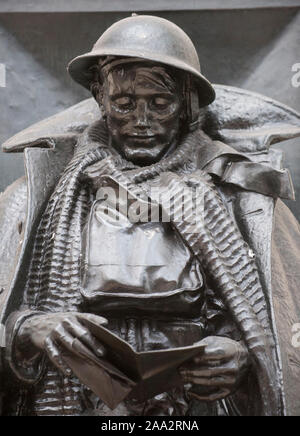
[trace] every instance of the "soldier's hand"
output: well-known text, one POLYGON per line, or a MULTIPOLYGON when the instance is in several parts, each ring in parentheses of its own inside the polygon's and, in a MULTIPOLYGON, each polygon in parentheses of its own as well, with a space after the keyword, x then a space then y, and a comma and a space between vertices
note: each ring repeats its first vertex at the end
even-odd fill
POLYGON ((108 323, 105 318, 90 314, 71 312, 65 313, 54 313, 35 316, 26 320, 22 326, 18 335, 20 340, 30 341, 34 347, 47 353, 48 356, 55 366, 62 370, 64 374, 69 376, 71 372, 64 361, 61 351, 61 346, 82 357, 92 353, 98 357, 103 357, 105 353, 104 347, 89 331, 84 324, 85 319, 104 325, 108 323))
POLYGON ((224 337, 207 337, 201 342, 206 346, 204 352, 200 355, 195 357, 179 369, 179 371, 185 383, 194 385, 190 391, 188 395, 201 401, 211 402, 223 399, 234 392, 238 387, 248 367, 248 352, 246 347, 240 343, 224 337))

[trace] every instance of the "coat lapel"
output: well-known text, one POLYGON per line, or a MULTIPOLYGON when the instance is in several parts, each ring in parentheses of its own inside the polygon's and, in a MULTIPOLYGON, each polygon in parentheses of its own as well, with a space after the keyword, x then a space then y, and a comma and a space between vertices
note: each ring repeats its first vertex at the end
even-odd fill
POLYGON ((40 219, 50 197, 60 177, 66 166, 73 156, 73 141, 64 141, 58 142, 55 149, 29 148, 25 149, 24 154, 25 165, 27 184, 27 215, 26 220, 21 237, 22 242, 17 255, 17 259, 13 275, 9 285, 1 296, 1 306, 0 323, 4 325, 8 315, 21 306, 24 289, 35 236, 40 219))

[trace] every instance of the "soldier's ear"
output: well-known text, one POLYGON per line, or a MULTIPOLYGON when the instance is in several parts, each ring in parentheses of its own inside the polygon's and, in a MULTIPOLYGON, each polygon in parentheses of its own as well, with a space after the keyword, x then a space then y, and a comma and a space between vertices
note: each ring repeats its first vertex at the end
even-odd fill
POLYGON ((88 71, 88 74, 90 78, 90 91, 94 98, 97 102, 98 104, 102 104, 103 96, 103 86, 102 79, 100 74, 99 67, 96 63, 95 65, 91 66, 88 71))
POLYGON ((91 87, 91 92, 98 105, 100 109, 101 115, 102 113, 102 118, 105 119, 107 118, 105 108, 103 102, 103 86, 99 83, 94 83, 91 87))
POLYGON ((100 83, 99 82, 99 86, 96 91, 96 96, 94 97, 97 102, 100 109, 101 113, 103 119, 106 120, 107 116, 107 115, 104 103, 104 88, 102 84, 100 83))
POLYGON ((103 85, 100 81, 98 76, 97 75, 91 83, 90 88, 91 93, 96 101, 100 109, 101 114, 103 119, 106 119, 106 113, 103 101, 103 88, 104 90, 103 85))
POLYGON ((186 103, 186 109, 185 107, 186 114, 186 118, 189 129, 191 131, 195 130, 198 127, 200 115, 200 108, 198 91, 192 78, 188 73, 185 80, 184 91, 184 95, 186 103))

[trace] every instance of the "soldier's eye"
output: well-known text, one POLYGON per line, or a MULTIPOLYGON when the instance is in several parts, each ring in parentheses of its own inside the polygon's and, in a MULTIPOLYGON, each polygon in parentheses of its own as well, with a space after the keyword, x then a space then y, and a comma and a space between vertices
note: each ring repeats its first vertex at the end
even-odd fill
POLYGON ((129 97, 120 97, 115 100, 114 99, 114 104, 121 108, 122 109, 128 109, 132 108, 134 104, 133 100, 129 97))
POLYGON ((167 108, 170 104, 171 103, 169 99, 161 97, 156 97, 155 99, 154 97, 153 103, 154 107, 155 107, 159 109, 163 109, 167 108))

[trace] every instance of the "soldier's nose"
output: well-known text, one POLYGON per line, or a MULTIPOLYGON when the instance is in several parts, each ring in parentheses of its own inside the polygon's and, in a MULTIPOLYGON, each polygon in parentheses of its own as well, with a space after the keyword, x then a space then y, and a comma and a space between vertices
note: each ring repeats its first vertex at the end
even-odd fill
POLYGON ((145 102, 141 102, 137 104, 136 115, 136 127, 142 128, 144 129, 150 127, 149 119, 148 114, 148 110, 147 103, 145 102))

